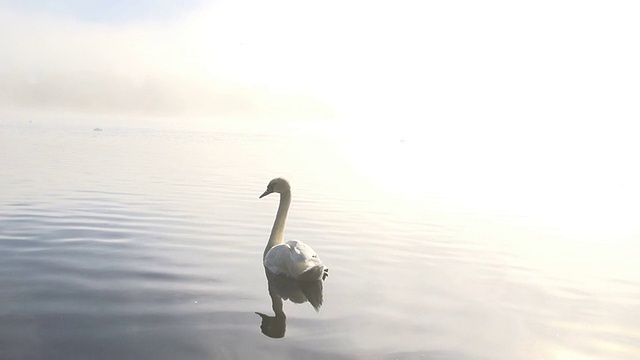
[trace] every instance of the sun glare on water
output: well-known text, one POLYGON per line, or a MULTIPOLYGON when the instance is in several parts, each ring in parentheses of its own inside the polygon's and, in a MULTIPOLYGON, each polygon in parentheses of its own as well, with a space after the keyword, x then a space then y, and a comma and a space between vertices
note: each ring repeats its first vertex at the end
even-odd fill
POLYGON ((632 163, 631 152, 622 150, 615 142, 606 143, 606 138, 591 134, 588 139, 574 139, 567 134, 567 139, 543 137, 522 138, 518 135, 481 131, 471 133, 461 128, 397 123, 384 126, 360 125, 342 129, 339 137, 340 151, 357 177, 378 192, 406 198, 421 206, 420 202, 433 201, 434 196, 454 199, 464 206, 482 212, 492 212, 533 218, 568 236, 584 238, 627 238, 640 234, 636 219, 640 217, 640 193, 634 185, 640 181, 640 171, 625 165, 632 163), (598 142, 597 149, 592 148, 591 141, 598 142))

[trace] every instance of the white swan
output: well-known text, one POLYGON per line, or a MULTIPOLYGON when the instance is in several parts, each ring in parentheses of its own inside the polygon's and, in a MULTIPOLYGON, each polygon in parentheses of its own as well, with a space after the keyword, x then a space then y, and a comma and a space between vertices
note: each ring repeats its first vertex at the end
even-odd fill
POLYGON ((322 263, 316 252, 309 246, 300 241, 294 240, 283 242, 284 236, 284 229, 287 215, 291 200, 291 192, 289 183, 284 178, 275 178, 268 183, 267 190, 259 197, 261 198, 275 192, 280 194, 280 201, 273 227, 267 244, 263 254, 263 261, 264 265, 268 270, 277 275, 282 275, 291 278, 304 281, 311 281, 323 279, 327 276, 328 271, 322 263))

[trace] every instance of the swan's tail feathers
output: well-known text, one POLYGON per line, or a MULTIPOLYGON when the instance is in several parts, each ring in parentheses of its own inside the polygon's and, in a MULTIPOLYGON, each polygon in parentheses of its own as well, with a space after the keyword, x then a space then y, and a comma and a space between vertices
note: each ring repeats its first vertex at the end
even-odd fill
POLYGON ((300 274, 297 278, 298 280, 303 281, 314 281, 319 280, 323 278, 324 271, 324 267, 322 266, 315 266, 317 267, 312 267, 306 270, 300 274))

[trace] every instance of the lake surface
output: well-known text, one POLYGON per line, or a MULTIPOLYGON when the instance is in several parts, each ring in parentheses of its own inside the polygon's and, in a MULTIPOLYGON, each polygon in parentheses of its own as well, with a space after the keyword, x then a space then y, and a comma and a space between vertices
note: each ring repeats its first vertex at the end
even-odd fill
POLYGON ((157 130, 145 125, 112 127, 102 124, 103 131, 92 131, 96 125, 3 119, 0 133, 0 359, 640 359, 640 218, 637 165, 619 156, 636 157, 628 148, 613 149, 604 159, 587 146, 577 150, 570 142, 545 153, 546 145, 508 143, 479 145, 468 138, 455 142, 389 134, 318 135, 301 129, 278 133, 157 130), (274 315, 261 258, 278 204, 277 194, 258 200, 270 179, 279 176, 290 179, 293 197, 285 238, 303 240, 315 248, 331 272, 323 287, 323 304, 317 313, 309 303, 283 302, 287 328, 282 339, 263 335, 259 313, 274 315))

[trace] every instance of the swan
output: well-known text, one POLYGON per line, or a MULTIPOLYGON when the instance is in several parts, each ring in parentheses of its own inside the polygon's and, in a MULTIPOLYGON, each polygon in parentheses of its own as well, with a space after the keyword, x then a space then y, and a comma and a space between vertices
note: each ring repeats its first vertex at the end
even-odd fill
POLYGON ((262 198, 274 192, 280 194, 280 201, 276 216, 271 233, 263 254, 263 263, 265 267, 275 275, 280 275, 294 279, 304 281, 324 280, 328 274, 328 269, 326 269, 315 251, 309 246, 301 241, 293 240, 284 242, 284 229, 287 215, 291 201, 291 191, 289 183, 284 178, 275 178, 269 182, 266 191, 258 198, 262 198))

